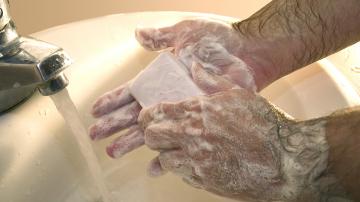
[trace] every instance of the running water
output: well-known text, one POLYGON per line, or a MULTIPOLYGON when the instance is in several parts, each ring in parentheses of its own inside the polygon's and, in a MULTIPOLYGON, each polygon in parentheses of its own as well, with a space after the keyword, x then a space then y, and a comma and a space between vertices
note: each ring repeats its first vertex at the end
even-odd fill
POLYGON ((69 95, 67 90, 65 89, 55 94, 50 96, 56 106, 56 107, 59 112, 63 117, 65 121, 70 128, 74 136, 87 163, 90 172, 93 178, 94 182, 102 197, 101 202, 111 202, 110 194, 104 182, 103 173, 99 165, 98 160, 94 152, 89 138, 87 134, 87 131, 82 123, 76 108, 69 95))

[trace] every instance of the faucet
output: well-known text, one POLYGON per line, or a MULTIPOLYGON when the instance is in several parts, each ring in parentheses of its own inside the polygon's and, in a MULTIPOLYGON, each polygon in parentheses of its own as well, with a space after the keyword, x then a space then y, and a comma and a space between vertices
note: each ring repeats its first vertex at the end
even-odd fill
POLYGON ((18 34, 14 23, 9 14, 9 4, 8 0, 0 0, 0 114, 21 103, 29 97, 38 89, 42 95, 46 96, 54 94, 64 89, 68 85, 68 81, 63 72, 65 68, 69 66, 72 62, 72 61, 66 52, 61 48, 51 44, 29 37, 23 37, 18 34))

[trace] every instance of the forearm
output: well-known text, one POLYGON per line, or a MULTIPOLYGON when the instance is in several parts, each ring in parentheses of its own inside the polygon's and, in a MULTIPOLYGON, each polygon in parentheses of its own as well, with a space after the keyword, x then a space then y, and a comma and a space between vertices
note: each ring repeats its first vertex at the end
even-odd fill
POLYGON ((258 88, 261 89, 277 79, 299 68, 318 60, 360 40, 360 25, 358 22, 358 17, 360 13, 360 1, 356 0, 273 0, 272 2, 246 20, 233 24, 234 28, 238 31, 242 38, 245 38, 241 56, 243 60, 255 70, 255 77, 258 88))
POLYGON ((327 121, 326 128, 326 134, 327 140, 329 147, 329 171, 335 175, 339 182, 349 193, 356 201, 360 201, 360 194, 359 190, 360 184, 360 156, 359 158, 360 150, 360 107, 352 108, 336 112, 329 117, 327 121))

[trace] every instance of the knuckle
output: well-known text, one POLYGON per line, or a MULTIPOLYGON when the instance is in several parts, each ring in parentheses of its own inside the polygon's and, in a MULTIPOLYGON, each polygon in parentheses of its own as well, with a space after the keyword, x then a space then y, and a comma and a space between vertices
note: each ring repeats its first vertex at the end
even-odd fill
POLYGON ((144 131, 144 141, 147 146, 151 149, 157 149, 158 147, 158 145, 161 141, 161 136, 159 136, 158 132, 155 130, 151 128, 149 128, 144 131))
POLYGON ((153 108, 149 107, 151 108, 147 108, 143 109, 139 112, 138 119, 139 124, 142 129, 145 130, 148 126, 153 120, 153 108))

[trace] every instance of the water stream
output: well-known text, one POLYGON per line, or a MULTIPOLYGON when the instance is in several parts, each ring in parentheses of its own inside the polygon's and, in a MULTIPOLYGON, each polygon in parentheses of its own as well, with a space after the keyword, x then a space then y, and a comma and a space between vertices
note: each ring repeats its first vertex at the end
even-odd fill
POLYGON ((97 188, 101 196, 101 202, 112 202, 111 197, 110 199, 110 194, 105 184, 103 174, 96 155, 93 150, 90 140, 87 134, 87 131, 84 126, 80 118, 76 108, 69 95, 67 90, 65 89, 51 96, 51 98, 56 106, 56 107, 59 112, 63 117, 65 121, 71 130, 87 163, 90 173, 97 188))

